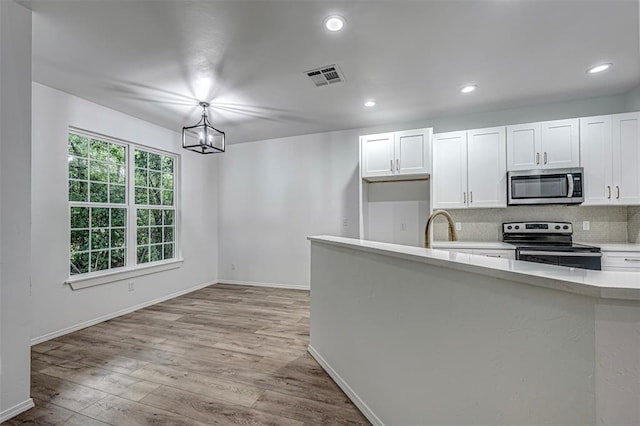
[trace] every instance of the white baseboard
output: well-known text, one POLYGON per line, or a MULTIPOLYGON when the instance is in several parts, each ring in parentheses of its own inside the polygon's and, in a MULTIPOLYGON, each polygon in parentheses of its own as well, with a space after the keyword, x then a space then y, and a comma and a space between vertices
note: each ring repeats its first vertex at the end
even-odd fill
POLYGON ((268 287, 288 289, 303 290, 310 290, 310 286, 306 285, 297 285, 277 283, 272 283, 249 281, 242 281, 234 280, 220 279, 216 282, 219 284, 242 285, 250 286, 263 287, 268 287))
POLYGON ((312 356, 330 376, 334 381, 372 424, 376 426, 384 426, 384 424, 357 394, 327 362, 320 354, 319 352, 310 345, 308 345, 308 351, 312 356))
POLYGON ((34 407, 35 405, 32 399, 30 398, 10 408, 0 412, 0 423, 10 419, 34 407))
POLYGON ((218 279, 213 281, 199 284, 193 287, 183 290, 149 301, 114 312, 86 321, 31 339, 31 346, 47 341, 90 326, 118 317, 146 307, 195 291, 205 287, 219 283, 218 279))

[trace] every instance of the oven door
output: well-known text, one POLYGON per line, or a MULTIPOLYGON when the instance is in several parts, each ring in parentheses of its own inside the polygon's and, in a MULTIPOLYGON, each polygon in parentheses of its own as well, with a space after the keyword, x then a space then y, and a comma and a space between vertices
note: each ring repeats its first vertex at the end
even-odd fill
POLYGON ((602 254, 598 252, 571 252, 535 250, 516 250, 516 259, 531 262, 555 265, 594 270, 601 270, 601 260, 602 254))
POLYGON ((578 204, 584 201, 582 194, 582 173, 581 169, 559 169, 557 170, 539 170, 520 172, 509 172, 508 177, 508 205, 549 204, 578 204))

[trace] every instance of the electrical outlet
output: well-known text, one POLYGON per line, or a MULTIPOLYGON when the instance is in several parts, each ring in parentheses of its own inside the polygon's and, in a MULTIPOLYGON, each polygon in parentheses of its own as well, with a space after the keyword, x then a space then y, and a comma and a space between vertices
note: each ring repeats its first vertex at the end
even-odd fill
POLYGON ((456 222, 455 224, 455 228, 457 231, 461 231, 462 229, 462 224, 460 222, 456 222))
POLYGON ((129 281, 131 282, 128 282, 128 291, 131 292, 135 290, 134 282, 133 281, 129 281))
POLYGON ((590 222, 588 221, 583 221, 582 224, 583 230, 587 231, 590 230, 590 222))
POLYGON ((406 231, 406 223, 401 223, 401 226, 400 227, 402 231, 406 231))
POLYGON ((343 218, 343 222, 342 223, 343 227, 348 227, 348 220, 347 218, 343 218))
POLYGON ((235 271, 236 269, 235 263, 234 265, 232 262, 231 266, 231 270, 235 271))

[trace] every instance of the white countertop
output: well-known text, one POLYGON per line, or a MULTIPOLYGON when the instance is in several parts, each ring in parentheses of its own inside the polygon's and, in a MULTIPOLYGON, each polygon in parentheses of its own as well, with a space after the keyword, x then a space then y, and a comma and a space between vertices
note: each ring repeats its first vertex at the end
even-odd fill
POLYGON ((599 247, 604 251, 612 251, 633 252, 640 252, 640 244, 628 243, 601 243, 587 242, 583 244, 599 247))
POLYGON ((601 298, 614 299, 640 300, 640 273, 633 272, 596 271, 490 257, 473 255, 464 253, 370 241, 325 235, 308 237, 309 241, 349 248, 424 263, 495 277, 558 290, 601 298))
POLYGON ((515 249, 515 246, 511 244, 502 242, 489 242, 485 241, 481 242, 467 241, 434 241, 431 246, 435 249, 511 249, 511 250, 515 249))

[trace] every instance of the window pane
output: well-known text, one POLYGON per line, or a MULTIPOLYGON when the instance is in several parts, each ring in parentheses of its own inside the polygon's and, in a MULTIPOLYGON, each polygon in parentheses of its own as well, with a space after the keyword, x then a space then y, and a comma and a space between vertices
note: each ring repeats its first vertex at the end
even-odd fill
POLYGON ((88 201, 88 186, 87 182, 81 181, 69 181, 69 201, 80 202, 84 202, 88 201))
POLYGON ((88 175, 88 163, 86 159, 75 157, 70 157, 69 166, 69 179, 75 179, 86 180, 88 175))
POLYGON ((126 237, 124 228, 120 229, 111 229, 111 238, 110 247, 124 247, 125 245, 125 239, 126 237))
POLYGON ((135 190, 135 200, 136 204, 140 204, 145 205, 149 204, 148 201, 148 190, 145 188, 136 187, 135 190))
POLYGON ((162 245, 152 245, 150 251, 150 261, 157 261, 162 260, 163 254, 163 252, 162 245))
POLYGON ((71 221, 70 221, 72 229, 85 228, 89 228, 89 207, 71 207, 71 221))
POLYGON ((109 250, 102 250, 100 251, 92 251, 90 254, 90 263, 91 261, 90 267, 91 271, 98 271, 102 270, 109 269, 110 264, 109 259, 109 250))
POLYGON ((125 168, 123 165, 119 165, 111 164, 109 167, 109 181, 112 183, 125 184, 126 180, 125 172, 125 168))
POLYGON ((147 209, 138 209, 137 214, 137 225, 140 226, 148 226, 149 222, 149 210, 147 209))
POLYGON ((126 224, 126 209, 122 208, 111 208, 111 226, 114 227, 124 227, 126 224))
POLYGON ((148 153, 149 163, 148 168, 152 170, 161 170, 161 156, 158 154, 152 153, 148 153))
POLYGON ((83 253, 72 253, 70 260, 70 274, 73 275, 85 273, 89 272, 89 252, 83 253))
POLYGON ((145 169, 140 169, 136 168, 135 173, 135 185, 138 186, 145 187, 149 186, 147 174, 149 172, 145 169))
POLYGON ((163 203, 161 204, 166 205, 173 205, 173 192, 171 191, 162 191, 163 203))
POLYGON ((90 201, 98 203, 108 203, 108 186, 107 184, 91 182, 90 185, 90 201))
POLYGON ((150 243, 153 244, 162 243, 163 236, 162 233, 162 227, 152 227, 150 233, 150 243))
POLYGON ((149 189, 149 205, 161 205, 161 191, 158 189, 149 189))
POLYGON ((164 244, 163 249, 164 247, 164 254, 163 258, 165 259, 169 259, 174 257, 173 250, 173 244, 164 244))
POLYGON ((147 168, 147 162, 148 156, 147 152, 138 150, 135 150, 135 167, 138 168, 147 168))
POLYGON ((166 156, 162 156, 162 172, 172 174, 173 172, 173 158, 171 157, 166 156))
POLYGON ((139 227, 137 230, 137 245, 144 245, 149 243, 149 228, 147 227, 139 227))
POLYGON ((117 144, 110 144, 110 149, 109 162, 120 165, 124 165, 126 161, 126 152, 125 147, 117 144))
POLYGON ((164 223, 162 221, 163 217, 162 210, 157 209, 153 209, 149 212, 151 212, 150 223, 150 225, 155 225, 160 226, 164 223))
POLYGON ((113 204, 125 204, 125 185, 115 185, 111 184, 109 187, 109 202, 113 204))
POLYGON ((91 228, 104 228, 109 227, 109 208, 92 208, 91 215, 91 228))
POLYGON ((70 252, 73 253, 80 251, 89 251, 89 230, 72 230, 70 234, 70 252))
POLYGON ((108 168, 107 164, 97 161, 90 161, 90 171, 89 175, 91 181, 102 182, 108 182, 108 168))
POLYGON ((111 268, 125 267, 126 250, 124 249, 117 249, 115 250, 111 250, 111 268))
POLYGON ((149 262, 149 255, 148 246, 137 247, 137 262, 138 264, 145 263, 149 262))
POLYGON ((74 155, 80 157, 88 157, 88 152, 89 138, 70 133, 68 139, 68 151, 70 155, 74 155))
POLYGON ((173 242, 173 227, 165 227, 164 230, 164 242, 173 242))
POLYGON ((107 229, 91 229, 91 249, 94 250, 109 248, 109 234, 107 229))
POLYGON ((166 190, 173 190, 173 175, 168 173, 164 173, 162 176, 162 188, 166 190))
POLYGON ((93 139, 91 139, 90 144, 90 148, 89 157, 92 159, 96 159, 107 162, 108 158, 109 144, 104 141, 93 139))
POLYGON ((174 211, 172 210, 165 210, 163 211, 164 215, 164 225, 173 225, 174 223, 174 211))
POLYGON ((162 176, 160 172, 153 171, 149 171, 149 187, 154 188, 160 188, 161 184, 161 176, 162 176))

